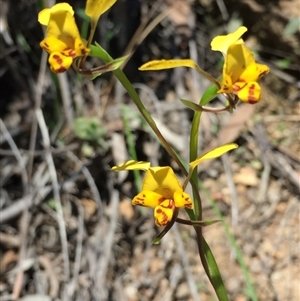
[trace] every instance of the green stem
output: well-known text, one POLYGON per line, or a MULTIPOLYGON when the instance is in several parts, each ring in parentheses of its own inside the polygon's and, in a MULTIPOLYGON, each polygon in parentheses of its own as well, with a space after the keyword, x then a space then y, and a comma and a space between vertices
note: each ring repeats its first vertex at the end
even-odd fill
MULTIPOLYGON (((131 158, 137 161, 138 160, 135 146, 134 139, 133 135, 131 131, 130 126, 127 115, 128 115, 126 109, 125 105, 122 105, 121 107, 122 117, 124 125, 124 129, 126 140, 128 146, 129 154, 131 158)), ((142 186, 142 181, 140 173, 141 172, 137 170, 133 170, 134 178, 135 180, 135 184, 137 191, 140 191, 142 186)))
MULTIPOLYGON (((86 47, 89 48, 92 42, 92 40, 93 38, 97 27, 98 19, 96 21, 92 19, 91 20, 91 28, 89 37, 87 43, 86 47)), ((85 63, 87 56, 86 56, 82 57, 82 58, 80 62, 80 68, 84 69, 85 63)))
MULTIPOLYGON (((123 86, 133 101, 143 117, 155 134, 164 148, 166 149, 169 154, 175 161, 184 174, 184 175, 188 175, 187 171, 185 167, 175 152, 169 144, 165 139, 157 127, 155 122, 143 104, 138 95, 136 91, 122 70, 119 68, 112 72, 123 86)), ((97 42, 95 46, 91 45, 91 51, 90 55, 92 54, 102 60, 107 64, 113 61, 113 59, 97 42)), ((81 66, 81 61, 80 64, 81 66)))
MULTIPOLYGON (((197 237, 198 250, 201 261, 205 271, 214 289, 217 296, 220 301, 229 301, 225 286, 222 279, 218 266, 215 260, 212 252, 205 240, 202 233, 202 227, 194 227, 197 237)), ((194 161, 197 157, 198 151, 198 140, 200 121, 202 112, 195 112, 192 124, 190 136, 190 162, 194 161)), ((197 188, 196 191, 193 187, 194 203, 194 215, 196 221, 202 221, 202 208, 201 199, 198 191, 199 183, 198 179, 197 168, 196 167, 191 176, 191 179, 195 184, 197 188), (196 197, 198 194, 198 198, 196 197)), ((203 105, 201 101, 199 105, 203 105)))
POLYGON ((137 93, 133 87, 131 83, 121 69, 116 69, 118 70, 113 71, 114 74, 126 90, 134 102, 143 117, 154 132, 163 146, 178 165, 179 167, 186 176, 187 172, 184 166, 172 148, 162 135, 153 119, 145 107, 142 103, 137 93))
MULTIPOLYGON (((190 137, 190 162, 194 161, 197 158, 198 154, 198 139, 199 129, 201 114, 203 112, 195 112, 194 115, 191 128, 190 137)), ((202 220, 202 209, 201 198, 200 201, 194 203, 194 211, 196 220, 202 220)), ((194 200, 199 198, 195 198, 195 195, 199 195, 198 190, 198 178, 197 169, 196 167, 192 173, 191 178, 191 179, 195 184, 197 188, 197 192, 193 190, 194 197, 194 200)))

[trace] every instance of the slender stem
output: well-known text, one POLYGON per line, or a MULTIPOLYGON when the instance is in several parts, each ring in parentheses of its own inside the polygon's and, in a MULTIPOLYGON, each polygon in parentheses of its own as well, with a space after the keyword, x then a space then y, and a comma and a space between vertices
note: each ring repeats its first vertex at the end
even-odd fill
POLYGON ((169 144, 165 139, 157 127, 153 119, 149 113, 140 100, 138 95, 137 93, 128 79, 122 70, 118 69, 112 72, 114 73, 114 74, 127 91, 137 107, 144 118, 156 135, 161 143, 165 148, 170 155, 175 161, 184 174, 187 175, 187 171, 185 167, 169 144))
MULTIPOLYGON (((202 231, 202 227, 193 226, 196 232, 197 238, 197 242, 199 255, 204 269, 211 283, 214 288, 219 300, 225 301, 229 301, 227 294, 221 275, 219 271, 218 266, 210 249, 203 236, 202 231)), ((202 112, 195 112, 192 124, 190 138, 190 162, 194 161, 197 157, 198 149, 198 140, 200 121, 201 116, 202 112)), ((193 186, 194 204, 194 216, 196 221, 202 221, 202 208, 201 199, 198 190, 199 185, 197 171, 196 167, 191 176, 191 181, 195 183, 196 189, 193 186)), ((204 105, 203 104, 200 100, 200 105, 204 105)))
POLYGON ((98 18, 97 20, 93 20, 92 18, 91 23, 91 29, 89 37, 87 43, 87 47, 89 47, 90 46, 96 30, 98 22, 98 18))
POLYGON ((196 70, 202 75, 207 78, 210 82, 214 84, 220 89, 221 86, 217 79, 216 79, 212 76, 197 65, 197 66, 196 70))
MULTIPOLYGON (((96 21, 92 19, 91 22, 91 28, 89 37, 87 43, 86 47, 89 48, 89 46, 90 46, 95 33, 97 27, 98 19, 96 21)), ((84 56, 80 61, 80 68, 83 68, 84 67, 87 56, 84 56)))
MULTIPOLYGON (((197 157, 198 151, 198 137, 200 121, 201 116, 201 112, 195 112, 192 123, 190 138, 190 162, 194 161, 197 157)), ((199 196, 200 201, 194 203, 194 211, 196 220, 201 220, 202 218, 202 206, 200 197, 199 196)), ((194 198, 195 200, 195 195, 199 195, 198 190, 198 180, 197 169, 196 167, 192 173, 191 178, 195 184, 197 188, 197 191, 193 190, 194 198)))

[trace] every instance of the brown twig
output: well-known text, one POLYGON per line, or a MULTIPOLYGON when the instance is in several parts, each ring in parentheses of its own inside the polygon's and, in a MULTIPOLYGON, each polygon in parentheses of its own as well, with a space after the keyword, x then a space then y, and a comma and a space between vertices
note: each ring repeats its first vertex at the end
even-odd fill
POLYGON ((0 126, 1 130, 11 149, 20 167, 21 173, 22 182, 23 188, 23 194, 27 194, 28 192, 28 185, 29 181, 28 180, 28 176, 26 170, 26 163, 13 139, 10 134, 2 120, 1 118, 0 121, 0 126))
MULTIPOLYGON (((35 94, 35 110, 39 109, 41 106, 41 102, 45 77, 47 62, 47 58, 48 54, 44 51, 43 50, 42 54, 39 73, 35 94)), ((33 168, 34 153, 35 151, 37 132, 38 126, 37 121, 35 117, 35 115, 33 115, 33 119, 32 124, 30 136, 29 147, 30 154, 29 152, 28 169, 27 167, 28 174, 28 178, 31 179, 32 172, 33 168)))
POLYGON ((104 238, 103 245, 103 253, 96 264, 97 265, 96 272, 96 281, 97 285, 95 288, 95 293, 101 301, 107 300, 107 292, 108 294, 107 287, 106 278, 112 252, 112 248, 115 234, 117 227, 119 196, 117 191, 113 189, 110 206, 111 206, 110 211, 111 212, 108 232, 104 238))
POLYGON ((71 300, 78 286, 78 280, 81 264, 82 251, 83 247, 82 242, 83 244, 84 226, 84 212, 82 206, 78 200, 76 200, 76 204, 78 209, 79 214, 78 217, 78 224, 77 239, 75 255, 73 272, 73 276, 71 280, 67 285, 68 289, 67 290, 68 296, 71 300))
POLYGON ((234 228, 238 226, 239 216, 239 208, 237 194, 235 186, 233 179, 232 171, 228 154, 226 153, 221 156, 221 159, 223 164, 227 182, 227 186, 228 186, 231 197, 231 215, 232 219, 231 223, 233 227, 234 228))
POLYGON ((57 222, 58 222, 61 241, 62 246, 62 250, 64 261, 64 272, 67 283, 70 277, 69 262, 68 248, 67 241, 66 229, 63 215, 63 211, 60 197, 58 180, 56 171, 52 155, 50 151, 50 139, 46 124, 41 109, 36 109, 36 116, 41 132, 43 140, 44 148, 49 151, 45 155, 52 183, 55 202, 56 202, 57 216, 57 222))
POLYGON ((24 264, 22 264, 26 257, 27 241, 28 234, 27 236, 28 227, 31 217, 31 212, 30 214, 27 207, 22 216, 20 224, 21 242, 21 246, 19 252, 18 269, 16 277, 14 282, 12 295, 12 299, 14 300, 18 300, 20 296, 23 285, 24 272, 23 265, 24 264))
POLYGON ((73 153, 69 151, 67 151, 67 154, 71 160, 75 162, 79 167, 79 169, 82 173, 86 179, 87 182, 94 196, 94 198, 98 208, 99 216, 100 218, 103 211, 103 206, 102 202, 101 197, 98 190, 94 180, 90 172, 86 166, 84 166, 83 162, 73 153))
POLYGON ((33 205, 35 205, 39 204, 52 189, 52 187, 51 186, 47 186, 42 188, 37 186, 36 190, 32 191, 30 195, 27 195, 20 199, 16 201, 10 206, 1 210, 1 213, 0 224, 4 224, 11 219, 22 213, 23 211, 28 209, 29 208, 33 205))
POLYGON ((56 298, 58 297, 59 289, 59 281, 57 276, 53 268, 52 262, 50 262, 49 258, 43 255, 38 258, 40 264, 45 270, 49 278, 50 286, 49 294, 52 298, 56 298))

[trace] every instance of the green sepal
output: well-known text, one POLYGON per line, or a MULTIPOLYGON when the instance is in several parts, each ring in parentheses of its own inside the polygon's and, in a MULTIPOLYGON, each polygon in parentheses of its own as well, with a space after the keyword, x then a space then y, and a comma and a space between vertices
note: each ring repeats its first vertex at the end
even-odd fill
POLYGON ((180 100, 184 105, 193 110, 197 112, 202 112, 203 110, 201 106, 195 103, 188 100, 182 99, 180 99, 180 100))
POLYGON ((106 63, 108 63, 112 61, 112 59, 106 50, 101 47, 101 45, 96 42, 95 41, 95 45, 90 45, 90 49, 89 56, 94 57, 100 58, 102 60, 106 63))
POLYGON ((187 220, 179 218, 177 218, 176 222, 187 225, 195 226, 199 226, 204 227, 212 225, 218 222, 220 222, 220 220, 215 220, 201 221, 187 220))

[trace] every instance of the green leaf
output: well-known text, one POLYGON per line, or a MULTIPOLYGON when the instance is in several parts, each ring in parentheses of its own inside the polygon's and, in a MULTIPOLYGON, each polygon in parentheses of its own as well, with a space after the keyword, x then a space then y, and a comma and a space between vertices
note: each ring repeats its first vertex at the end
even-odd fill
POLYGON ((216 220, 200 221, 189 220, 178 218, 177 218, 176 222, 187 225, 195 226, 199 226, 204 227, 212 225, 218 222, 220 222, 220 220, 216 220))
POLYGON ((50 199, 46 201, 47 204, 51 209, 56 210, 57 208, 57 201, 56 203, 55 199, 50 199))
POLYGON ((97 142, 100 138, 104 136, 106 132, 104 128, 101 125, 97 117, 89 119, 88 119, 84 117, 79 117, 74 120, 73 124, 75 136, 83 140, 97 142))
POLYGON ((88 70, 89 74, 85 74, 85 71, 81 72, 81 74, 86 75, 90 77, 93 79, 99 76, 103 73, 111 72, 117 69, 127 60, 129 56, 125 56, 113 60, 110 62, 102 66, 101 66, 88 70))
MULTIPOLYGON (((112 59, 109 55, 100 45, 96 43, 96 46, 92 45, 90 46, 91 52, 90 50, 89 56, 94 57, 96 57, 102 60, 102 61, 106 64, 101 66, 90 69, 79 69, 79 73, 83 75, 92 79, 93 79, 99 76, 103 73, 111 72, 117 70, 122 64, 126 62, 126 61, 129 57, 129 55, 115 59, 112 59)), ((76 65, 80 65, 79 63, 76 65)))
POLYGON ((213 84, 204 92, 204 93, 202 97, 201 98, 199 105, 192 102, 188 100, 180 99, 181 102, 188 107, 193 110, 197 112, 201 112, 203 111, 202 106, 206 106, 211 100, 215 98, 218 94, 219 87, 217 85, 213 84))
POLYGON ((292 62, 291 58, 283 58, 285 59, 280 59, 275 62, 275 63, 279 68, 284 69, 289 68, 292 62))
POLYGON ((298 17, 296 18, 291 19, 287 25, 286 26, 283 32, 285 36, 287 36, 295 34, 299 29, 300 24, 300 20, 298 17))
POLYGON ((184 105, 193 110, 197 112, 201 112, 203 111, 201 107, 202 106, 200 106, 197 104, 188 100, 180 99, 180 100, 184 105))
POLYGON ((205 240, 202 236, 204 254, 207 262, 209 275, 208 275, 216 293, 220 301, 229 301, 227 293, 222 277, 215 259, 213 254, 209 246, 205 240))
POLYGON ((89 56, 100 58, 102 60, 106 63, 108 63, 112 61, 113 60, 107 52, 96 42, 95 41, 95 45, 90 45, 90 49, 89 56))
POLYGON ((218 94, 217 91, 220 89, 215 85, 213 84, 205 91, 200 101, 200 105, 203 106, 207 105, 209 102, 210 101, 215 98, 218 94))
POLYGON ((192 223, 194 223, 196 225, 200 225, 204 227, 212 225, 218 222, 220 222, 220 220, 208 220, 206 221, 192 221, 192 223))

